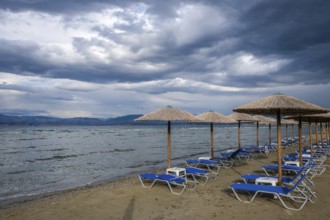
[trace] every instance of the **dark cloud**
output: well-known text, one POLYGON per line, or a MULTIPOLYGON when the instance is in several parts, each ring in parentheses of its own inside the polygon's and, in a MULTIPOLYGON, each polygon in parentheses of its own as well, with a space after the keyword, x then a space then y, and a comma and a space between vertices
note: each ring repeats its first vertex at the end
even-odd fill
POLYGON ((8 10, 15 11, 27 11, 25 10, 39 11, 47 13, 65 14, 72 13, 80 13, 90 11, 97 11, 101 10, 106 6, 111 5, 111 3, 124 5, 123 1, 117 0, 119 1, 113 0, 115 1, 99 0, 95 1, 95 0, 91 1, 87 0, 59 0, 55 1, 49 0, 3 0, 0 4, 1 8, 8 10))
POLYGON ((240 17, 242 22, 243 20, 246 27, 242 38, 245 44, 251 49, 263 53, 276 53, 278 52, 282 54, 289 53, 306 49, 312 46, 329 43, 329 37, 330 32, 329 28, 326 28, 330 20, 329 12, 330 8, 330 5, 328 1, 321 0, 311 1, 306 0, 298 1, 287 1, 283 0, 277 1, 271 1, 267 0, 257 4, 240 17))
POLYGON ((13 41, 4 39, 0 39, 0 71, 7 71, 20 73, 25 72, 34 72, 39 73, 42 65, 44 69, 48 69, 49 67, 45 65, 39 64, 36 65, 36 58, 35 60, 36 54, 34 54, 40 50, 39 46, 35 43, 30 41, 13 41))
MULTIPOLYGON (((57 45, 45 46, 47 43, 37 40, 14 40, 4 36, 0 39, 0 71, 23 75, 38 75, 51 78, 66 79, 104 84, 118 82, 133 84, 158 81, 162 82, 154 86, 147 85, 133 86, 122 89, 126 91, 130 90, 147 94, 163 94, 173 92, 192 94, 227 94, 234 95, 236 91, 213 90, 208 87, 217 86, 237 87, 245 89, 267 88, 292 85, 320 85, 330 83, 330 41, 329 16, 330 2, 325 0, 276 0, 234 1, 230 0, 220 1, 213 0, 159 1, 146 0, 142 1, 72 0, 31 0, 4 1, 0 1, 0 20, 6 20, 7 12, 23 12, 27 11, 42 12, 51 16, 57 16, 65 31, 80 31, 80 25, 85 25, 82 30, 93 34, 70 35, 68 42, 74 55, 57 45), (108 16, 93 18, 88 17, 90 12, 101 15, 104 9, 119 9, 112 12, 114 17, 108 16), (183 84, 170 84, 177 78, 189 80, 183 84), (190 87, 189 82, 199 82, 204 84, 193 83, 190 87), (206 87, 196 89, 200 84, 206 87), (67 59, 62 62, 61 57, 67 59)), ((65 89, 69 91, 94 91, 94 88, 82 88, 78 86, 65 89)), ((257 91, 243 92, 248 95, 257 94, 257 91)))
POLYGON ((285 1, 263 1, 253 7, 241 16, 240 20, 244 24, 245 28, 239 32, 241 42, 240 47, 245 50, 260 56, 271 54, 275 54, 279 56, 294 60, 289 65, 276 73, 276 75, 283 75, 292 74, 293 81, 290 80, 282 83, 316 83, 329 82, 330 78, 328 73, 330 70, 330 63, 326 61, 329 56, 330 36, 330 29, 327 27, 330 21, 329 10, 330 12, 330 5, 328 1, 319 0, 315 1, 285 1))

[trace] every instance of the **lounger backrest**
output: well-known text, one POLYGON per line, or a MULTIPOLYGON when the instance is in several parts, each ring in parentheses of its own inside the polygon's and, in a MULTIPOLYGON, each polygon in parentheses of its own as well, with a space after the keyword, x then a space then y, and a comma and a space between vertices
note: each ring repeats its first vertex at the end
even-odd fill
POLYGON ((237 156, 241 150, 242 149, 238 149, 232 153, 228 158, 229 159, 231 159, 237 156))
POLYGON ((218 165, 218 162, 211 160, 201 159, 200 161, 199 159, 199 163, 210 165, 218 165))
POLYGON ((187 167, 185 168, 187 173, 192 173, 195 174, 193 173, 198 174, 207 174, 207 171, 205 170, 193 167, 187 167))
POLYGON ((306 166, 305 166, 301 168, 297 173, 293 179, 294 180, 298 178, 300 176, 301 176, 302 173, 306 170, 306 166))
POLYGON ((301 177, 296 183, 290 190, 289 192, 292 192, 301 182, 306 176, 308 174, 305 174, 301 176, 301 177))
POLYGON ((176 175, 166 174, 160 174, 159 176, 158 174, 158 179, 167 181, 169 182, 173 182, 182 183, 186 181, 184 178, 175 176, 176 175))

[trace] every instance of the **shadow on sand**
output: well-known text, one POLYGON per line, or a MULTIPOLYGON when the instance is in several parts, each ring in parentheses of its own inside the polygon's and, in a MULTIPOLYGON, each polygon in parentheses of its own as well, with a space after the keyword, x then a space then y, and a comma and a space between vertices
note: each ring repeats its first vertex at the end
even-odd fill
POLYGON ((125 213, 122 219, 125 220, 129 220, 133 219, 133 214, 135 202, 135 196, 133 196, 130 201, 125 211, 125 213))

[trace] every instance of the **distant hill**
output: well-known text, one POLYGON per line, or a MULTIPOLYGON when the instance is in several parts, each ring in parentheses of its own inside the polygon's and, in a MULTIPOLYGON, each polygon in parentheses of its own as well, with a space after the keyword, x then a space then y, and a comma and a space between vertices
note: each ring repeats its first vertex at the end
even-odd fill
POLYGON ((129 115, 113 118, 107 119, 105 122, 108 124, 112 125, 127 124, 139 124, 139 122, 135 122, 134 120, 139 117, 143 115, 139 115, 137 114, 135 115, 129 115))
MULTIPOLYGON (((165 125, 168 123, 165 121, 135 121, 136 118, 143 116, 140 114, 136 114, 123 116, 112 118, 105 119, 95 118, 82 117, 68 118, 63 118, 40 116, 11 116, 0 114, 0 125, 72 125, 91 126, 114 125, 165 125)), ((173 125, 196 124, 200 125, 200 123, 192 123, 177 121, 172 122, 173 125)), ((236 124, 232 124, 232 126, 236 126, 236 124)), ((208 124, 207 122, 203 124, 208 124)))
MULTIPOLYGON (((143 115, 137 114, 129 115, 118 117, 106 119, 92 118, 85 117, 65 118, 50 117, 40 116, 11 116, 0 114, 0 125, 88 125, 92 126, 111 125, 162 125, 168 123, 165 121, 136 121, 134 120, 143 115)), ((173 124, 186 124, 186 122, 173 122, 173 124)))
MULTIPOLYGON (((83 117, 69 118, 58 118, 54 117, 36 116, 11 116, 0 114, 0 125, 110 125, 131 124, 135 124, 134 120, 142 115, 129 115, 115 118, 103 119, 83 117)), ((140 123, 135 123, 138 124, 140 123)))

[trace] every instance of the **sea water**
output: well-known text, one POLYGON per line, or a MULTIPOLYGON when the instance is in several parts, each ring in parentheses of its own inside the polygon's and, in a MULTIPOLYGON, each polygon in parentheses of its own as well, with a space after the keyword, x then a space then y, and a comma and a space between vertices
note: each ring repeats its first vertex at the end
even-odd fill
MULTIPOLYGON (((131 125, 129 126, 0 126, 0 205, 38 195, 45 194, 111 180, 132 174, 165 168, 167 164, 167 125, 131 125)), ((210 155, 210 128, 206 125, 172 125, 172 166, 183 164, 186 159, 210 155)), ((215 125, 214 134, 215 150, 218 151, 229 148, 237 148, 237 125, 215 125)), ((241 132, 241 145, 256 145, 256 129, 254 124, 242 125, 241 132)), ((260 144, 268 143, 268 126, 260 126, 260 144)), ((274 142, 276 137, 275 128, 272 128, 272 135, 274 142)), ((282 129, 283 136, 286 131, 282 129)))

